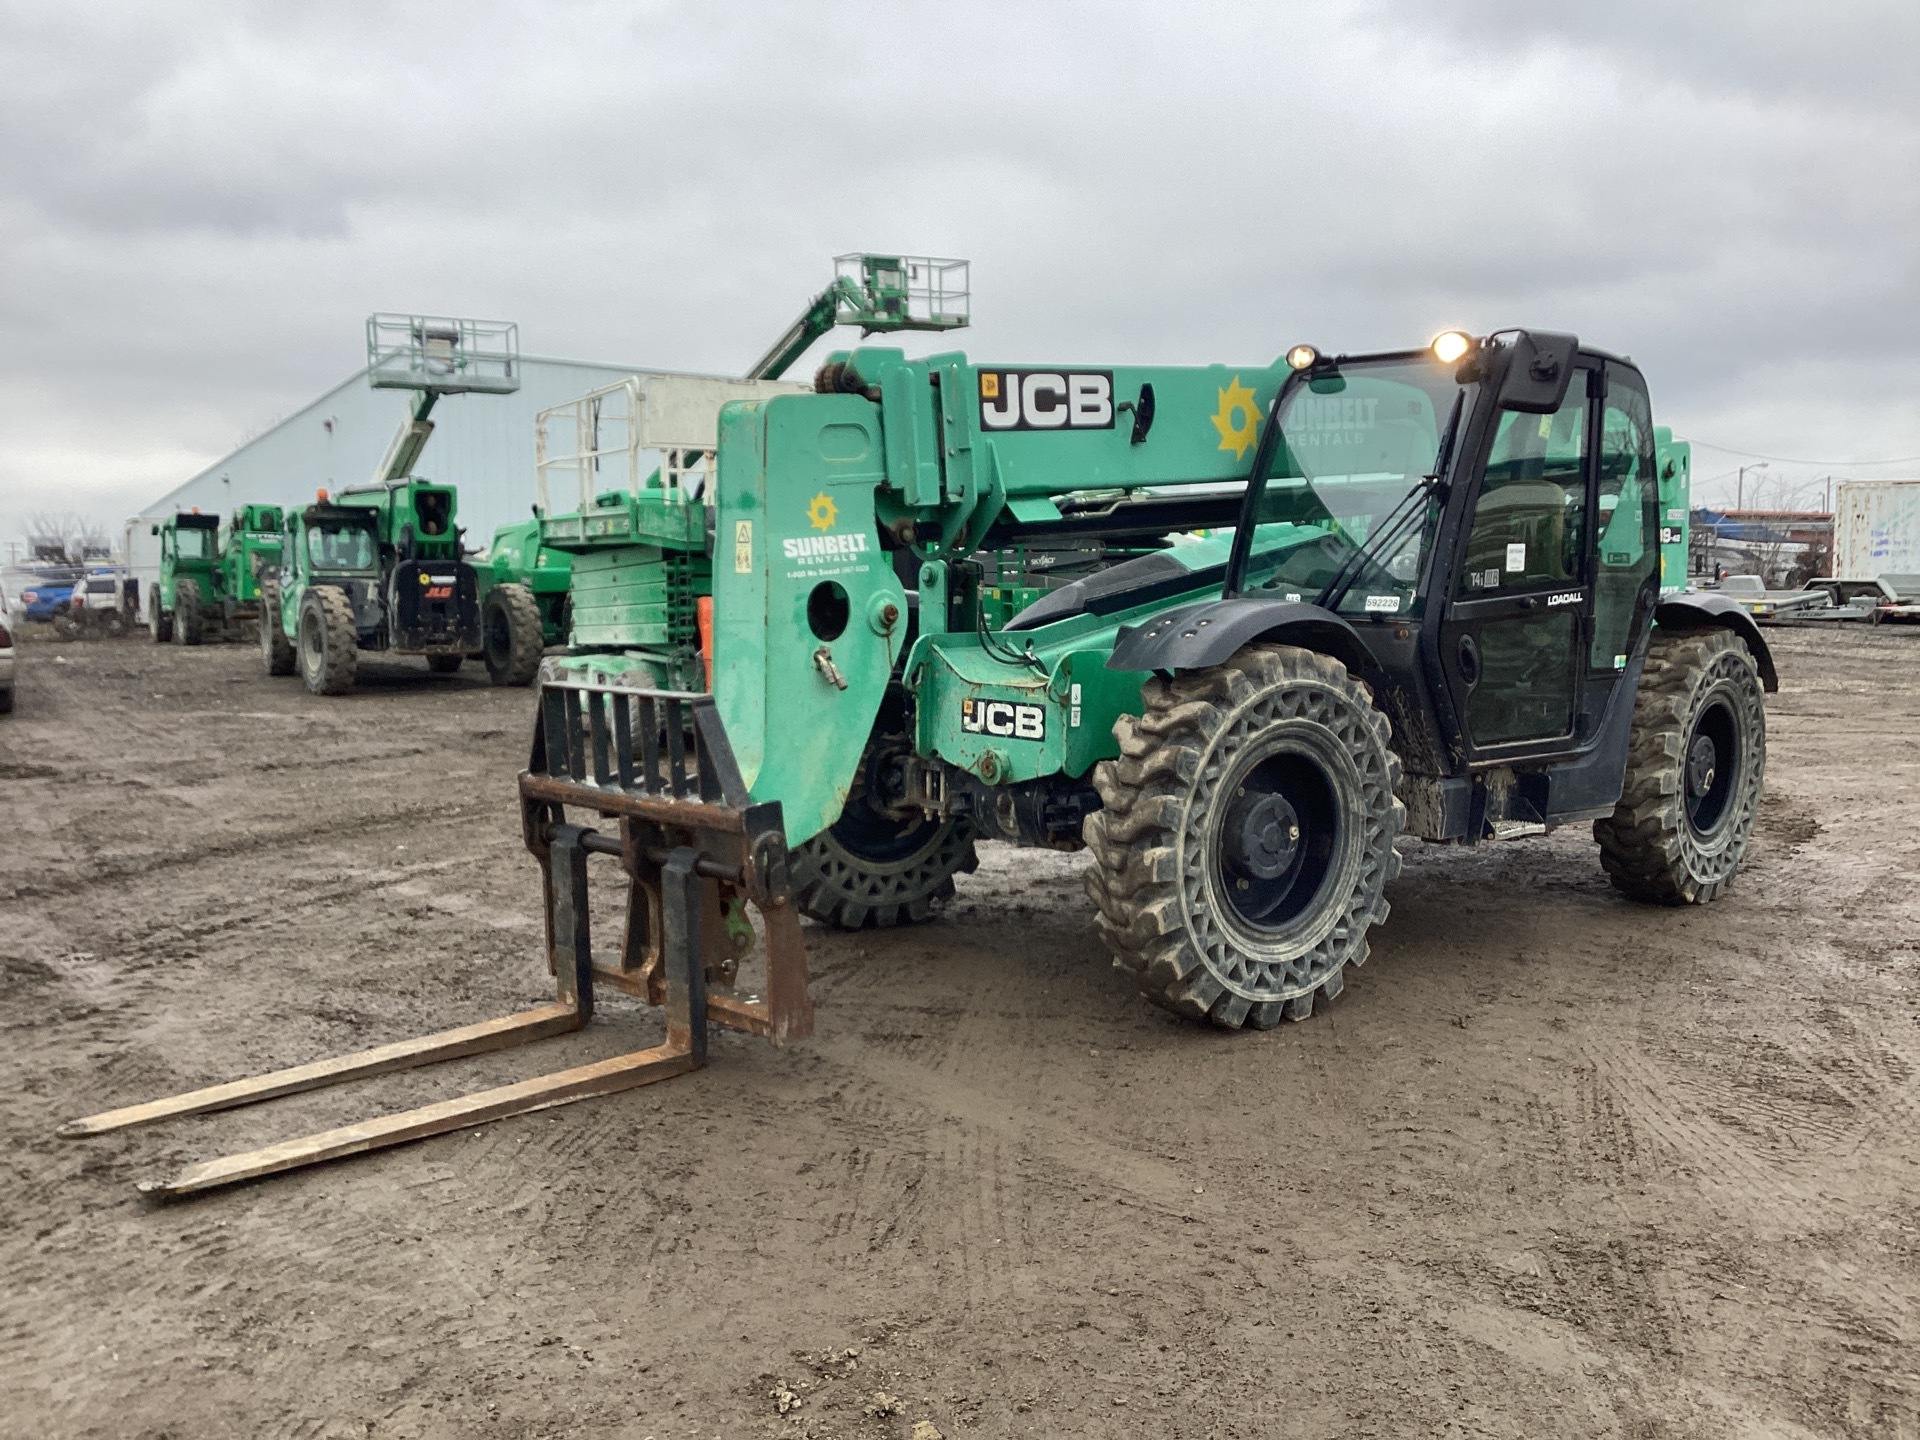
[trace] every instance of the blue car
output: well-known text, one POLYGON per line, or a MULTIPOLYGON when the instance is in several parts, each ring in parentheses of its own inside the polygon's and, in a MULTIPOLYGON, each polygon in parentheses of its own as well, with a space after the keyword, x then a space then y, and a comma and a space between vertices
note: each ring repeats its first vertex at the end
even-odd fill
POLYGON ((65 613, 70 604, 73 587, 72 582, 34 582, 21 589, 20 596, 23 618, 29 621, 50 622, 59 614, 65 613))

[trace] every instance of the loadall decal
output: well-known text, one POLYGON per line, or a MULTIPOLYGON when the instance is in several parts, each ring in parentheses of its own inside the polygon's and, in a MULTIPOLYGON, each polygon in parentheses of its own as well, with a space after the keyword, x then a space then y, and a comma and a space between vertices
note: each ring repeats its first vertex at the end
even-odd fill
POLYGON ((967 699, 962 701, 961 725, 963 732, 1039 741, 1045 739, 1045 709, 1038 705, 1014 702, 967 699))
POLYGON ((1114 422, 1112 371, 980 371, 979 376, 980 424, 986 430, 1112 429, 1114 422))

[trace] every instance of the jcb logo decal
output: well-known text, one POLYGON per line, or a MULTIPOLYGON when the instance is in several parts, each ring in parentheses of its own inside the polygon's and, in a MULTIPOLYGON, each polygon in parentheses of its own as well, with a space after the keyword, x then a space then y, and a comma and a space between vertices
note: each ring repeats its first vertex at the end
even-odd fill
POLYGON ((1112 373, 1108 371, 1080 372, 1018 371, 980 371, 979 376, 980 424, 987 430, 1009 430, 1113 428, 1114 418, 1112 373))
POLYGON ((1037 705, 1013 702, 967 699, 962 702, 962 728, 964 732, 1039 741, 1045 739, 1045 709, 1037 705))

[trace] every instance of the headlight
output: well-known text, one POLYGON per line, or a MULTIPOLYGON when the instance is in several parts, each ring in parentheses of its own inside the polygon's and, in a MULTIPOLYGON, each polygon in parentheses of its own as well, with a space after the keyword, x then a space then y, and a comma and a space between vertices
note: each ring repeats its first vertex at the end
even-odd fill
POLYGON ((1319 356, 1316 348, 1306 344, 1299 344, 1289 349, 1286 355, 1286 362, 1291 369, 1299 371, 1309 368, 1318 360, 1319 356))
POLYGON ((1463 358, 1474 346, 1474 340, 1462 331, 1444 331, 1431 342, 1431 350, 1437 360, 1444 364, 1451 364, 1463 358))

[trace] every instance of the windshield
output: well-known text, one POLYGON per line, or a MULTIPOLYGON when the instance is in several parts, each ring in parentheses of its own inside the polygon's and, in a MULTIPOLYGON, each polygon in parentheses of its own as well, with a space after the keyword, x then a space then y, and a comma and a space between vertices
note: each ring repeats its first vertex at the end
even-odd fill
POLYGON ((181 525, 176 527, 175 538, 175 553, 179 559, 211 559, 212 553, 212 530, 181 525))
POLYGON ((1289 387, 1278 413, 1270 458, 1251 498, 1255 528, 1244 588, 1328 603, 1345 613, 1416 614, 1422 601, 1418 589, 1442 507, 1438 490, 1422 482, 1440 466, 1443 442, 1455 446, 1478 387, 1454 381, 1454 368, 1420 354, 1344 363, 1289 387))
POLYGON ((307 528, 307 541, 309 561, 314 569, 326 571, 370 571, 374 565, 374 548, 372 535, 365 529, 357 526, 334 529, 314 525, 307 528))

